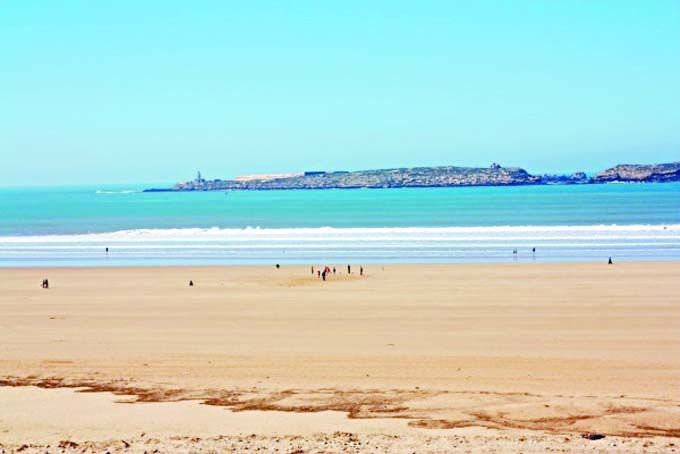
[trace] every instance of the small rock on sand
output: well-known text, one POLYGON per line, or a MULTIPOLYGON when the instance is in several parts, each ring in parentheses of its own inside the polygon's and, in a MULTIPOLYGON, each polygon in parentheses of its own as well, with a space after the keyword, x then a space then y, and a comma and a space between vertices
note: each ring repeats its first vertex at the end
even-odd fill
POLYGON ((581 435, 582 438, 590 440, 597 440, 605 438, 605 435, 594 433, 585 433, 581 435))

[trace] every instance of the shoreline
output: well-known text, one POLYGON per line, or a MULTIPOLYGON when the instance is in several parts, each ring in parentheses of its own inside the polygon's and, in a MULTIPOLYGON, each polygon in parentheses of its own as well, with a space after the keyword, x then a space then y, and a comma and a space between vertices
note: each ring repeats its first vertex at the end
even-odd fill
POLYGON ((340 190, 345 191, 389 189, 390 190, 408 189, 457 188, 483 188, 487 187, 496 188, 523 187, 582 186, 623 185, 643 185, 679 183, 680 180, 652 181, 618 181, 589 182, 559 183, 522 183, 498 184, 423 185, 389 186, 342 186, 320 187, 301 187, 251 188, 202 189, 149 188, 140 190, 141 193, 175 193, 228 192, 261 192, 284 191, 329 191, 340 190))
MULTIPOLYGON (((43 270, 81 271, 90 270, 96 271, 119 270, 144 270, 157 269, 178 270, 197 269, 213 270, 220 269, 233 270, 244 269, 268 271, 275 270, 276 262, 269 264, 253 264, 249 263, 237 264, 211 264, 197 265, 193 264, 143 265, 81 266, 77 265, 61 266, 15 266, 0 267, 0 272, 43 270)), ((425 262, 359 262, 350 260, 349 264, 354 267, 367 264, 374 268, 404 268, 420 267, 437 269, 475 267, 481 268, 492 267, 563 267, 567 268, 580 265, 599 265, 608 266, 607 261, 509 261, 501 263, 495 262, 445 262, 441 263, 425 262)), ((649 265, 668 266, 680 263, 680 259, 670 259, 666 260, 656 260, 625 261, 615 262, 612 266, 645 266, 649 265)), ((319 267, 328 264, 323 261, 285 264, 285 268, 309 271, 309 266, 319 267)), ((334 264, 338 270, 344 267, 349 263, 344 262, 340 263, 329 261, 331 268, 334 264)), ((280 262, 282 269, 284 262, 280 262)))
POLYGON ((546 262, 561 263, 600 262, 612 257, 615 262, 680 261, 680 224, 657 224, 650 225, 531 226, 362 228, 338 228, 222 229, 218 228, 144 229, 85 234, 0 237, 0 267, 99 266, 111 267, 180 265, 184 266, 255 265, 265 266, 280 263, 288 266, 311 264, 322 260, 328 263, 362 262, 373 266, 392 263, 427 264, 546 262))

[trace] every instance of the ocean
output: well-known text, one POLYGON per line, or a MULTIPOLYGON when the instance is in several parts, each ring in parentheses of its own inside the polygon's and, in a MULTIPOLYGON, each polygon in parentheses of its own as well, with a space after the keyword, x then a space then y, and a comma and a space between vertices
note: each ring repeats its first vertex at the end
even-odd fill
POLYGON ((50 188, 0 188, 0 267, 39 266, 115 266, 248 264, 441 263, 489 263, 549 261, 605 261, 611 256, 615 261, 680 260, 680 183, 659 184, 618 184, 594 185, 331 190, 290 191, 143 193, 140 186, 113 186, 50 188))

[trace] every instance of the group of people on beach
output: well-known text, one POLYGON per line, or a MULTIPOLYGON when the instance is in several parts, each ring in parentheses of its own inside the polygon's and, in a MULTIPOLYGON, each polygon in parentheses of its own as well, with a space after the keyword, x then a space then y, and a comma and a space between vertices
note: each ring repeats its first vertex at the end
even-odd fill
MULTIPOLYGON (((331 267, 327 265, 321 269, 317 269, 313 266, 311 266, 311 272, 312 276, 316 275, 316 276, 324 281, 331 275, 336 275, 337 271, 336 267, 331 267)), ((364 270, 363 266, 359 266, 359 275, 362 276, 364 275, 364 270)), ((347 274, 350 275, 352 274, 351 265, 347 265, 347 274)), ((189 286, 191 287, 195 286, 193 280, 189 280, 189 286)), ((276 269, 280 269, 281 265, 277 263, 275 266, 276 269)), ((42 283, 45 284, 46 280, 42 283)))
MULTIPOLYGON (((321 278, 324 282, 328 276, 332 275, 336 275, 337 269, 334 267, 331 269, 327 264, 323 269, 324 270, 318 269, 315 270, 314 266, 311 266, 311 273, 313 277, 316 273, 317 278, 321 278)), ((347 264, 347 274, 351 276, 351 265, 347 264)), ((360 270, 359 273, 362 277, 364 272, 363 266, 360 266, 360 270)))

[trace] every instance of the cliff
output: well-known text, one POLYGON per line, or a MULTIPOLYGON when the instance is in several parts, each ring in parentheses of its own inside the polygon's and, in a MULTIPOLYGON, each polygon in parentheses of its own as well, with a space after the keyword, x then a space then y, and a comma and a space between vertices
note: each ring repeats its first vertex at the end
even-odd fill
POLYGON ((680 181, 680 162, 673 163, 642 165, 638 165, 622 164, 598 173, 592 181, 596 183, 617 182, 661 182, 680 181))

